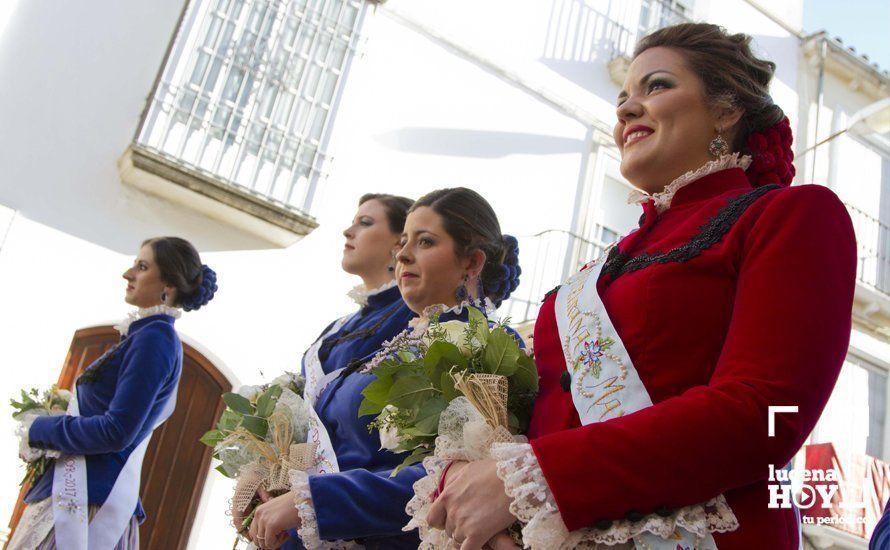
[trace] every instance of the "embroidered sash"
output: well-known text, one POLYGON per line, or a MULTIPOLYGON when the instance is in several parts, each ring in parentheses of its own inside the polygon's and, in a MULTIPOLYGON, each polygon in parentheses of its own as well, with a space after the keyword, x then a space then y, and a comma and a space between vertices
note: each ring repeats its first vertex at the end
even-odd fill
MULTIPOLYGON (((84 456, 64 455, 57 459, 54 471, 52 496, 56 545, 61 550, 107 550, 116 546, 133 516, 138 500, 142 463, 153 431, 171 416, 176 406, 177 386, 167 399, 149 434, 130 453, 107 498, 90 522, 88 518, 88 493, 86 461, 84 456)), ((80 416, 76 387, 66 413, 71 416, 80 416)), ((182 362, 182 354, 180 350, 180 365, 182 362)))
MULTIPOLYGON (((587 425, 622 416, 652 406, 652 401, 636 370, 622 341, 610 319, 597 290, 596 284, 603 267, 603 256, 582 271, 575 274, 559 289, 555 302, 555 310, 559 335, 571 381, 571 395, 582 424, 587 425)), ((639 550, 716 550, 716 545, 710 534, 703 540, 686 530, 679 527, 675 532, 676 539, 667 540, 647 532, 633 538, 634 546, 639 550)))
POLYGON ((313 343, 304 355, 304 368, 306 380, 304 391, 304 398, 309 406, 310 416, 310 426, 308 434, 308 442, 316 444, 316 466, 306 471, 311 474, 339 472, 339 465, 328 433, 315 409, 315 404, 325 387, 338 376, 342 368, 327 374, 324 373, 318 353, 323 342, 328 335, 333 334, 340 330, 355 314, 351 314, 340 319, 326 332, 313 343))

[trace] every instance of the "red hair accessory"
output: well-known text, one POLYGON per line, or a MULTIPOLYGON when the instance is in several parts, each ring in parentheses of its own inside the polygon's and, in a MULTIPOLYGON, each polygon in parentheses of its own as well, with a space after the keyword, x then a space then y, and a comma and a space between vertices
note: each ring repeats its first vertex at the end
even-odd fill
POLYGON ((770 184, 777 184, 783 186, 789 186, 796 172, 793 163, 793 151, 791 147, 793 139, 789 121, 787 117, 783 117, 783 119, 771 127, 763 131, 750 134, 747 139, 747 146, 754 159, 745 173, 754 188, 770 184))

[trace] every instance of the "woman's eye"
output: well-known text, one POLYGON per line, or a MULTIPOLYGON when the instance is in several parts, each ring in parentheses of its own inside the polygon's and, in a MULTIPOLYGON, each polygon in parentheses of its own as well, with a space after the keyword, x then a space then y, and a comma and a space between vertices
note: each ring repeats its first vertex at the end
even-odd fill
POLYGON ((359 222, 361 226, 369 227, 373 225, 373 222, 369 220, 362 220, 359 222))
POLYGON ((419 242, 420 242, 421 246, 428 247, 433 245, 435 243, 430 239, 426 238, 422 238, 419 242))
POLYGON ((399 247, 403 248, 404 247, 406 246, 407 242, 407 240, 405 239, 403 239, 399 241, 399 247))
POLYGON ((670 88, 670 84, 665 81, 661 80, 654 80, 649 83, 648 89, 650 93, 651 92, 657 89, 663 89, 670 88))

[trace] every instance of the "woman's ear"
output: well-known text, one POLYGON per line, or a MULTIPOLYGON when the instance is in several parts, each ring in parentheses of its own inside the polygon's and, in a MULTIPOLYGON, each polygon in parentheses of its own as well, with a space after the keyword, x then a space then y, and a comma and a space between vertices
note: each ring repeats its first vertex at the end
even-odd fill
POLYGON ((487 259, 486 253, 480 249, 476 249, 465 260, 466 263, 465 268, 467 273, 471 278, 480 275, 487 259))
POLYGON ((164 285, 164 292, 167 297, 165 304, 166 305, 176 304, 178 301, 178 291, 176 287, 171 285, 164 285))
POLYGON ((720 109, 716 122, 717 127, 722 128, 725 135, 729 135, 733 139, 727 139, 728 143, 733 143, 738 130, 738 124, 744 114, 744 110, 737 107, 728 107, 720 109))

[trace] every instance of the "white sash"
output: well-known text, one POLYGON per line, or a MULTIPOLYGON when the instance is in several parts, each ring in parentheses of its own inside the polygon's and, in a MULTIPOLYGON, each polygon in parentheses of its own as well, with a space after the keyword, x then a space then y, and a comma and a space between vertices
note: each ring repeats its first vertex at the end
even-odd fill
MULTIPOLYGON (((571 391, 573 402, 583 426, 622 416, 652 406, 652 401, 636 370, 620 337, 610 319, 598 292, 596 285, 603 267, 605 255, 567 280, 557 293, 555 307, 558 330, 565 357, 567 369, 571 376, 571 391)), ((648 532, 633 538, 636 549, 670 550, 683 549, 709 550, 717 548, 711 534, 702 540, 681 527, 676 532, 682 539, 668 541, 648 532)))
MULTIPOLYGON (((52 495, 56 546, 61 550, 110 550, 116 546, 130 521, 136 508, 140 483, 142 462, 153 431, 171 416, 175 408, 178 389, 178 383, 165 403, 152 429, 129 455, 106 500, 90 522, 88 518, 88 491, 86 461, 84 456, 63 455, 55 463, 52 495)), ((75 388, 67 412, 71 416, 79 416, 78 396, 75 388)), ((182 354, 180 350, 180 364, 182 364, 182 354)))
POLYGON ((306 471, 311 474, 339 472, 339 465, 328 433, 323 423, 315 410, 315 405, 324 388, 334 379, 338 376, 342 368, 327 374, 324 373, 318 354, 320 347, 327 336, 340 330, 355 314, 344 316, 339 320, 327 331, 306 351, 304 364, 305 374, 304 400, 309 404, 310 420, 310 427, 308 433, 308 442, 316 444, 316 465, 306 471))

